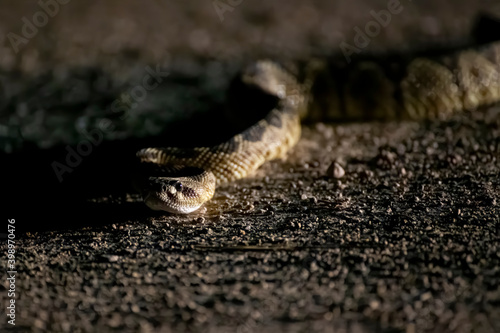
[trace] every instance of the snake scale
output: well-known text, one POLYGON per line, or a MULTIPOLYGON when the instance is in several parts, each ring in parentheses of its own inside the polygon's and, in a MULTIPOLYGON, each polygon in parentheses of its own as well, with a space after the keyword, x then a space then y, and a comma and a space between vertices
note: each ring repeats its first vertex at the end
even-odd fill
POLYGON ((461 110, 473 110, 482 105, 490 104, 500 100, 500 43, 499 41, 437 57, 420 57, 395 64, 390 62, 382 65, 370 60, 364 60, 341 69, 332 69, 328 63, 316 60, 307 65, 303 79, 299 79, 281 66, 269 60, 257 61, 243 70, 240 78, 243 83, 260 89, 264 92, 277 98, 276 106, 261 120, 227 141, 215 146, 184 149, 174 147, 158 148, 144 148, 136 153, 141 163, 152 166, 160 172, 148 174, 140 189, 146 205, 152 209, 185 214, 196 210, 213 196, 216 186, 245 177, 258 168, 266 161, 285 156, 289 149, 295 145, 300 138, 301 128, 300 122, 307 109, 313 119, 317 113, 327 113, 328 119, 445 119, 455 112, 461 110))

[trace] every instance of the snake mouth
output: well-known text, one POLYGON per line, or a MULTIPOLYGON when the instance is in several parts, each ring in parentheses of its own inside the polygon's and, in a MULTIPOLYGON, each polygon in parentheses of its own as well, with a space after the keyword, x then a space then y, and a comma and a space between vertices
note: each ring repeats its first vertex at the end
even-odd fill
POLYGON ((187 214, 195 211, 200 208, 201 204, 192 206, 182 205, 172 205, 172 203, 168 203, 161 199, 161 193, 150 191, 145 193, 143 201, 150 209, 158 211, 164 211, 175 214, 187 214))

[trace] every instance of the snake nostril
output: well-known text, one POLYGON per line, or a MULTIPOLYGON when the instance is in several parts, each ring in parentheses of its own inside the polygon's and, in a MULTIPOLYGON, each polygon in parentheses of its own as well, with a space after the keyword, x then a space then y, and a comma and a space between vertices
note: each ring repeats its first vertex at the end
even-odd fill
POLYGON ((161 191, 164 192, 168 191, 167 190, 167 187, 164 183, 161 187, 161 191))

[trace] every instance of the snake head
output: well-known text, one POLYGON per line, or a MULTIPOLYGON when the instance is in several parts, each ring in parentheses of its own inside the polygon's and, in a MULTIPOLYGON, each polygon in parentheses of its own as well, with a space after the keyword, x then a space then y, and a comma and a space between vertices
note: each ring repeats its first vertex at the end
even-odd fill
POLYGON ((185 214, 190 213, 200 208, 204 203, 212 198, 215 190, 215 176, 210 172, 203 171, 200 175, 196 175, 187 177, 149 177, 148 184, 143 192, 144 201, 147 206, 154 210, 161 210, 177 214, 185 214))

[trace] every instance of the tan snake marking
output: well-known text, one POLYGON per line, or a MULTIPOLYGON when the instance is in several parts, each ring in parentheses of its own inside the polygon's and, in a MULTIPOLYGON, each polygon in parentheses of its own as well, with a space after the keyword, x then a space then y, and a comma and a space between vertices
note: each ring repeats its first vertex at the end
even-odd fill
POLYGON ((224 143, 211 147, 200 147, 188 149, 172 148, 145 148, 136 153, 140 161, 149 165, 170 168, 163 174, 150 176, 141 189, 146 205, 155 210, 163 210, 173 213, 188 213, 196 210, 213 196, 217 185, 245 177, 268 160, 285 156, 288 150, 298 142, 301 133, 300 118, 307 108, 313 115, 319 111, 331 119, 445 119, 457 110, 472 110, 481 105, 490 104, 500 100, 500 42, 494 42, 475 49, 466 50, 437 58, 417 58, 406 63, 381 66, 371 61, 361 61, 347 71, 339 71, 322 62, 312 62, 302 83, 280 66, 270 61, 258 61, 244 70, 240 79, 246 84, 258 87, 266 93, 277 97, 278 103, 265 118, 224 143))

